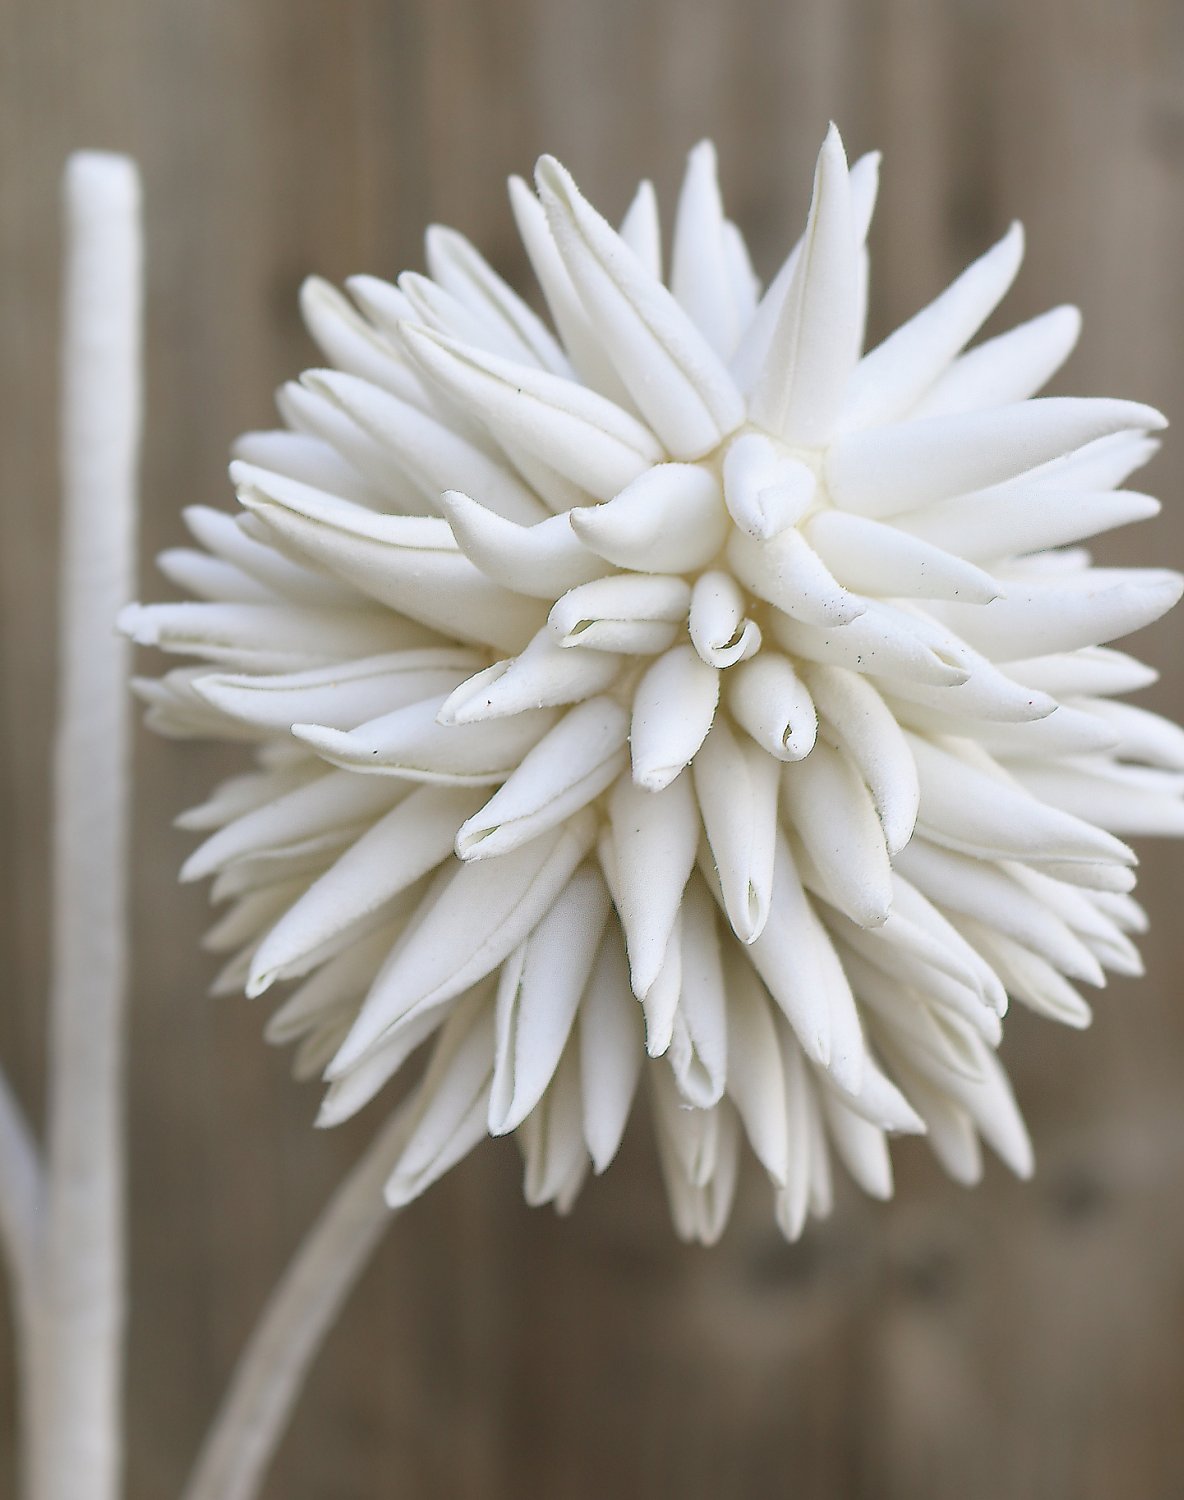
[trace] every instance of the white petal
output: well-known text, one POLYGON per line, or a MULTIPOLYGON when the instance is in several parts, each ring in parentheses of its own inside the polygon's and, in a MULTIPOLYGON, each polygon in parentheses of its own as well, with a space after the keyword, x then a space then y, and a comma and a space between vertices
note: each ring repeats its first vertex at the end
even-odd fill
POLYGON ((1149 569, 1090 569, 1078 579, 1059 578, 1009 583, 1007 596, 982 609, 949 604, 934 604, 933 613, 992 661, 1005 662, 1018 658, 1069 651, 1085 646, 1095 646, 1143 628, 1175 605, 1184 590, 1184 577, 1172 571, 1149 569))
POLYGON ((418 376, 407 365, 403 354, 361 315, 345 296, 321 277, 309 276, 300 288, 300 306, 306 327, 331 364, 338 369, 361 378, 425 410, 431 409, 418 376))
POLYGON ((736 739, 726 719, 719 715, 692 765, 693 782, 706 834, 718 875, 725 913, 739 939, 747 944, 760 934, 767 919, 772 886, 777 813, 778 779, 776 762, 756 745, 736 739))
POLYGON ((459 550, 448 523, 441 519, 380 515, 306 487, 235 463, 231 472, 241 502, 284 538, 380 603, 447 634, 511 649, 519 648, 541 622, 539 605, 489 581, 459 550))
POLYGON ((501 783, 556 720, 554 711, 533 709, 490 723, 442 726, 437 720, 443 699, 434 697, 397 710, 344 733, 314 725, 293 725, 293 734, 325 760, 349 770, 378 775, 479 786, 501 783))
POLYGON ((767 648, 727 673, 725 679, 728 708, 738 723, 764 751, 779 761, 796 761, 809 754, 815 743, 817 732, 817 716, 810 692, 788 658, 767 648))
POLYGON ((587 1175, 589 1160, 582 1138, 580 1086, 576 1048, 570 1047, 564 1051, 551 1083, 538 1105, 518 1129, 517 1138, 526 1162, 523 1187, 525 1201, 532 1207, 553 1201, 558 1214, 570 1212, 587 1175))
POLYGON ((856 358, 860 333, 858 306, 859 249, 847 165, 839 133, 832 123, 819 155, 804 242, 764 366, 757 380, 750 410, 754 422, 797 446, 821 446, 831 435, 856 358))
POLYGON ((591 847, 595 829, 590 814, 572 820, 554 835, 546 835, 496 861, 459 865, 432 886, 367 997, 346 1040, 327 1071, 328 1078, 340 1077, 397 1023, 453 999, 499 966, 543 918, 591 847))
POLYGON ((914 509, 1007 480, 1098 437, 1134 429, 1159 429, 1166 420, 1151 408, 1136 403, 1106 399, 1040 398, 984 411, 924 418, 869 431, 843 434, 828 449, 825 465, 826 482, 835 505, 876 518, 914 509))
POLYGON ((737 1109, 755 1155, 776 1183, 784 1186, 788 1178, 789 1153, 785 1080, 769 999, 746 958, 740 956, 728 965, 728 1091, 737 1109))
POLYGON ((315 609, 301 606, 185 602, 153 605, 128 604, 118 615, 115 626, 138 644, 202 658, 237 670, 279 673, 432 644, 433 637, 419 626, 377 609, 315 609))
MULTIPOLYGON (((231 446, 232 458, 311 485, 344 498, 379 509, 390 508, 386 490, 392 476, 404 498, 410 499, 410 488, 400 475, 386 474, 386 485, 372 483, 327 440, 299 430, 278 429, 247 432, 236 438, 231 446)), ((369 442, 353 424, 298 386, 307 402, 315 402, 341 424, 348 424, 360 440, 369 442)))
POLYGON ((856 1183, 869 1195, 880 1200, 887 1200, 892 1196, 893 1184, 889 1154, 883 1132, 852 1109, 832 1090, 822 1089, 820 1095, 829 1135, 841 1160, 856 1183))
POLYGON ((889 853, 894 855, 909 841, 915 825, 919 795, 916 767, 907 742, 893 714, 875 688, 862 676, 839 667, 811 665, 803 670, 804 679, 838 746, 847 754, 867 784, 880 819, 889 853))
POLYGON ((582 197, 568 173, 553 158, 542 157, 535 177, 562 258, 619 374, 660 441, 675 459, 695 459, 712 450, 745 419, 744 402, 724 366, 674 299, 582 197))
POLYGON ((610 884, 626 938, 633 991, 640 999, 649 991, 661 967, 686 884, 693 867, 700 834, 700 824, 690 776, 681 776, 660 792, 643 791, 627 778, 619 779, 609 798, 615 878, 610 884))
POLYGON ((667 787, 692 760, 711 727, 719 697, 719 672, 705 664, 690 645, 681 645, 665 653, 648 668, 635 688, 630 733, 633 781, 651 793, 667 787))
POLYGON ((707 468, 683 464, 664 464, 651 468, 603 505, 570 511, 570 528, 586 547, 620 567, 656 573, 694 572, 710 563, 722 547, 729 528, 718 481, 707 468))
POLYGON ((841 910, 863 927, 877 927, 887 920, 892 900, 891 866, 883 833, 870 793, 851 764, 838 750, 820 740, 807 758, 784 767, 781 774, 783 807, 841 910))
POLYGON ((568 515, 556 515, 531 526, 521 526, 495 514, 466 495, 450 490, 443 493, 439 502, 461 550, 488 578, 518 593, 553 600, 561 592, 606 574, 610 568, 581 542, 573 530, 568 515))
POLYGON ((1023 231, 1016 222, 1001 241, 964 271, 938 298, 894 332, 860 362, 852 375, 843 405, 841 421, 845 431, 868 427, 899 419, 928 390, 995 309, 1015 279, 1023 254, 1023 231))
POLYGON ((442 1031, 427 1071, 408 1109, 408 1140, 383 1190, 390 1207, 401 1207, 414 1199, 474 1146, 485 1133, 485 1103, 488 1093, 492 1053, 493 1015, 487 1002, 475 1008, 458 1007, 442 1031))
MULTIPOLYGON (((507 360, 428 329, 407 324, 402 333, 408 348, 434 381, 456 401, 478 415, 494 433, 535 456, 598 499, 608 499, 663 456, 660 448, 647 429, 614 403, 574 381, 507 360)), ((481 490, 457 484, 465 490, 487 504, 481 490)))
POLYGON ((338 729, 349 729, 392 710, 448 690, 479 666, 478 654, 458 648, 431 648, 417 651, 400 652, 296 672, 277 674, 205 674, 193 684, 198 695, 225 713, 260 730, 286 734, 295 722, 315 723, 338 729))
POLYGON ((234 565, 192 548, 169 548, 157 555, 156 565, 167 580, 182 592, 208 602, 281 603, 279 596, 234 565))
POLYGON ((1058 699, 1078 695, 1105 695, 1131 692, 1153 685, 1158 679, 1158 672, 1122 652, 1103 647, 1086 647, 1071 652, 1008 662, 1007 672, 1010 677, 1058 699))
POLYGON ((747 312, 734 301, 724 212, 717 176, 716 152, 711 142, 703 141, 690 152, 679 198, 673 241, 670 285, 673 294, 720 357, 728 359, 735 348, 747 312))
POLYGON ((405 793, 392 783, 381 784, 370 778, 362 779, 343 772, 328 772, 290 788, 259 806, 245 808, 240 814, 229 819, 188 858, 179 874, 182 881, 195 881, 216 873, 245 857, 297 843, 324 833, 361 824, 383 814, 405 793))
POLYGON ((747 600, 730 573, 720 570, 711 570, 700 575, 693 586, 688 621, 688 630, 695 649, 706 664, 719 668, 731 666, 754 655, 761 648, 760 626, 746 614, 747 600))
POLYGON ((620 224, 619 233, 622 240, 656 280, 662 281, 662 253, 660 223, 657 197, 652 181, 642 180, 620 224))
POLYGON ((643 574, 617 574, 571 589, 554 604, 547 621, 554 639, 563 647, 580 647, 598 651, 625 650, 648 654, 659 649, 674 636, 674 626, 686 619, 690 601, 690 586, 680 577, 643 574), (642 626, 635 639, 627 627, 642 626))
POLYGON ((441 705, 438 716, 442 725, 472 725, 529 711, 536 708, 577 702, 610 688, 621 670, 622 658, 607 651, 568 651, 556 643, 545 626, 518 656, 501 661, 469 677, 441 705))
POLYGON ((602 879, 593 867, 586 864, 574 874, 548 912, 502 968, 497 997, 497 1051, 489 1111, 489 1133, 499 1136, 517 1128, 539 1101, 552 1078, 569 1035, 582 992, 592 970, 609 910, 609 898, 602 879))
POLYGON ((1100 828, 1130 836, 1172 837, 1184 834, 1184 779, 1180 775, 1142 767, 1126 766, 1098 756, 1081 757, 1072 763, 1013 762, 1010 767, 1024 788, 1066 815, 1095 824, 1100 828))
POLYGON ((282 556, 271 546, 248 535, 245 528, 248 517, 235 516, 204 506, 188 506, 182 512, 187 527, 202 546, 212 553, 232 563, 271 592, 291 601, 316 605, 329 604, 349 604, 353 592, 323 571, 300 565, 282 556))
POLYGON ((632 399, 607 355, 582 304, 557 247, 543 206, 521 177, 510 177, 509 184, 511 204, 518 230, 567 354, 585 384, 629 410, 633 409, 632 399))
POLYGON ((760 433, 750 432, 737 437, 728 447, 723 464, 724 489, 727 508, 737 526, 757 540, 768 540, 799 521, 814 500, 817 477, 808 465, 777 450, 769 439, 760 433))
POLYGON ((485 322, 503 330, 505 336, 518 344, 521 355, 558 374, 569 374, 568 362, 553 336, 533 311, 493 269, 470 241, 456 231, 434 224, 426 233, 425 242, 429 269, 435 281, 482 317, 485 322))
POLYGON ((1101 491, 1097 492, 1030 490, 1014 484, 950 500, 899 518, 895 524, 902 530, 971 561, 985 561, 1049 547, 1059 547, 1123 525, 1154 517, 1162 508, 1154 498, 1129 491, 1101 491))
POLYGON ((606 932, 578 1011, 578 1027, 584 1138, 596 1172, 603 1172, 617 1153, 639 1078, 643 1054, 643 1041, 640 1030, 636 1003, 630 993, 627 959, 618 933, 612 929, 606 932))
POLYGON ((722 1097, 727 1076, 728 1039, 727 1024, 727 1002, 714 907, 700 879, 692 878, 685 892, 680 927, 681 987, 670 1053, 671 1066, 683 1096, 696 1108, 710 1108, 722 1097))
POLYGON ((522 762, 488 802, 464 822, 456 834, 456 852, 462 860, 483 859, 503 853, 549 829, 592 801, 625 769, 627 758, 628 715, 615 700, 598 696, 575 707, 527 753, 522 762))
POLYGON ((908 736, 918 768, 921 790, 918 830, 938 845, 981 858, 1010 858, 1041 862, 1108 861, 1123 864, 1134 864, 1134 855, 1121 842, 1081 819, 1066 814, 1039 801, 1009 781, 992 777, 919 736, 908 736))
POLYGON ((371 827, 288 910, 267 935, 254 957, 246 990, 250 997, 264 992, 276 980, 306 973, 318 960, 324 946, 433 869, 450 855, 457 826, 481 796, 470 788, 420 787, 371 827))
POLYGON ((935 598, 986 605, 1002 593, 1001 586, 978 567, 892 525, 837 510, 820 511, 802 529, 811 546, 842 587, 876 596, 935 598))
POLYGON ((742 530, 734 528, 728 540, 727 558, 738 579, 758 597, 774 605, 792 619, 814 626, 833 627, 847 624, 866 612, 866 603, 843 588, 832 575, 798 529, 789 527, 766 541, 758 541, 742 530))
POLYGON ((490 509, 526 525, 543 518, 546 513, 539 501, 504 467, 449 426, 360 379, 334 371, 308 371, 302 377, 303 386, 350 417, 382 449, 387 467, 403 472, 433 507, 436 498, 445 488, 455 488, 475 496, 490 509))
POLYGON ((1035 395, 1068 358, 1080 334, 1081 316, 1074 306, 1060 306, 968 351, 955 361, 924 395, 911 412, 913 416, 943 415, 988 408, 1027 399, 1035 395))
POLYGON ((863 615, 843 626, 827 629, 777 615, 767 622, 768 633, 793 656, 828 665, 889 678, 951 686, 968 680, 970 665, 965 649, 952 632, 943 630, 935 621, 884 601, 870 601, 863 615))

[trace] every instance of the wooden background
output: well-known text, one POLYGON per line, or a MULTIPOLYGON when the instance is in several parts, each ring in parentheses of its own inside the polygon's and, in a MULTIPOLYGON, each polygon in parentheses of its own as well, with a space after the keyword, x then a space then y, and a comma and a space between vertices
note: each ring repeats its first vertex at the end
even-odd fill
MULTIPOLYGON (((236 431, 269 422, 271 388, 313 358, 294 311, 300 277, 420 266, 420 230, 435 218, 464 229, 510 274, 523 272, 502 185, 544 149, 558 153, 607 212, 620 212, 635 177, 650 173, 669 204, 686 150, 705 133, 718 140, 729 203, 768 272, 802 222, 816 145, 833 115, 852 150, 884 149, 884 189, 872 242, 874 335, 925 302, 1016 215, 1027 223, 1031 256, 1007 310, 1015 321, 1063 299, 1083 305, 1086 335, 1058 390, 1137 397, 1184 416, 1184 9, 1178 0, 360 0, 0 0, 0 647, 3 669, 0 1053, 34 1112, 40 1108, 46 933, 46 778, 54 649, 57 177, 67 149, 86 144, 133 151, 145 170, 150 267, 144 557, 180 540, 183 503, 229 501, 224 454, 236 431)), ((1184 1494, 1184 1014, 1180 1002, 1179 849, 1147 848, 1142 893, 1154 916, 1145 981, 1113 984, 1085 1037, 1015 1017, 1004 1048, 1039 1148, 1039 1176, 1024 1187, 995 1167, 973 1195, 948 1184, 915 1143, 897 1150, 898 1198, 886 1209, 844 1195, 834 1219, 790 1250, 771 1229, 763 1184, 749 1183, 724 1244, 708 1253, 675 1243, 643 1125, 566 1222, 521 1205, 515 1149, 488 1144, 397 1223, 320 1361, 266 1494, 273 1500, 653 1497, 818 1500, 1164 1500, 1184 1494)), ((368 1118, 329 1136, 309 1131, 316 1090, 289 1082, 286 1058, 263 1046, 259 1006, 204 998, 213 965, 197 948, 205 894, 173 880, 189 842, 169 822, 234 762, 221 750, 138 739, 137 950, 131 1064, 134 1313, 129 1383, 133 1500, 172 1496, 246 1328, 297 1236, 372 1128, 368 1118)), ((1182 562, 1184 442, 1176 435, 1145 481, 1168 501, 1166 517, 1102 548, 1108 559, 1182 562)), ((1178 616, 1138 643, 1166 676, 1147 701, 1184 711, 1178 616)), ((146 562, 145 596, 162 593, 146 562)))

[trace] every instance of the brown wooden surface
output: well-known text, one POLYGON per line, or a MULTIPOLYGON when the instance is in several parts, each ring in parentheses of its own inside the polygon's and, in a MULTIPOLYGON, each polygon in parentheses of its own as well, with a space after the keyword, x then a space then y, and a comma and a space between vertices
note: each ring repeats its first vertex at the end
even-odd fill
MULTIPOLYGON (((236 431, 269 421, 271 387, 313 358, 294 313, 300 277, 420 266, 420 229, 436 218, 469 232, 507 272, 522 272, 502 183, 546 148, 564 158, 596 202, 619 212, 635 177, 652 174, 669 205, 685 151, 704 133, 718 140, 729 203, 767 272, 803 217, 813 154, 831 115, 854 150, 884 149, 884 189, 873 237, 873 334, 915 309, 1016 216, 1027 222, 1030 258, 1007 307, 1014 320, 1065 299, 1084 306, 1086 335, 1058 390, 1137 397, 1184 416, 1184 12, 1178 0, 499 0, 0 0, 0 637, 3 671, 0 1053, 34 1111, 39 1108, 46 927, 45 819, 54 640, 57 177, 67 149, 94 144, 133 151, 144 166, 151 271, 144 558, 181 539, 180 505, 228 500, 224 452, 236 431)), ((763 1186, 750 1182, 724 1244, 707 1253, 675 1244, 641 1119, 621 1160, 564 1222, 521 1205, 514 1148, 487 1145, 398 1222, 319 1363, 266 1494, 270 1500, 488 1500, 653 1496, 899 1500, 1166 1500, 1184 1494, 1184 1013, 1180 1001, 1180 850, 1146 848, 1142 893, 1155 919, 1142 983, 1113 983, 1085 1037, 1015 1017, 1004 1048, 1037 1141, 1040 1173, 1024 1187, 995 1167, 973 1195, 946 1183, 916 1144, 897 1150, 898 1199, 885 1210, 844 1195, 834 1220, 788 1250, 771 1229, 763 1186)), ((173 880, 189 840, 169 827, 234 757, 140 736, 131 1104, 134 1302, 130 1380, 132 1500, 173 1496, 230 1361, 289 1248, 372 1127, 368 1118, 327 1137, 309 1131, 316 1090, 289 1082, 286 1059, 261 1043, 259 1004, 204 998, 213 967, 197 948, 206 898, 173 880)), ((1167 516, 1100 549, 1122 561, 1184 560, 1184 438, 1176 435, 1145 481, 1167 501, 1167 516)), ((1179 615, 1138 644, 1166 673, 1148 701, 1181 715, 1179 615)))

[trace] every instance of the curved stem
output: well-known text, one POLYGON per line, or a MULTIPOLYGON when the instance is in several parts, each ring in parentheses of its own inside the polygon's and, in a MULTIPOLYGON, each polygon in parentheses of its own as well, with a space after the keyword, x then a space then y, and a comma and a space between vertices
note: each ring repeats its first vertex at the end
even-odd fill
POLYGON ((66 240, 62 420, 63 510, 59 708, 53 783, 53 915, 44 1227, 34 1328, 30 1478, 34 1500, 115 1500, 121 1486, 124 1293, 123 1031, 126 989, 130 708, 127 689, 130 646, 114 633, 115 614, 134 591, 135 483, 140 404, 140 283, 139 180, 128 158, 86 151, 69 159, 64 182, 66 240))
POLYGON ((183 1500, 252 1500, 285 1430, 311 1363, 394 1213, 383 1200, 383 1186, 401 1151, 406 1133, 404 1112, 400 1110, 383 1128, 312 1226, 267 1302, 239 1360, 235 1373, 183 1494, 183 1500))

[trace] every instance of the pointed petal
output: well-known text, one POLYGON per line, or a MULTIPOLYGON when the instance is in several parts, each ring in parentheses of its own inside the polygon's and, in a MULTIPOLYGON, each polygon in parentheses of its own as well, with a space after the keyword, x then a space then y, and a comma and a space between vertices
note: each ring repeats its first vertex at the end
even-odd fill
MULTIPOLYGON (((661 449, 649 431, 620 407, 577 382, 518 364, 426 328, 408 324, 402 332, 406 346, 435 383, 461 406, 476 413, 495 435, 530 453, 598 499, 608 499, 662 457, 661 449)), ((471 491, 484 501, 481 490, 471 491)))
POLYGON ((445 491, 440 498, 441 508, 463 553, 492 581, 519 594, 552 600, 561 592, 609 573, 610 567, 578 539, 567 514, 554 516, 531 526, 521 526, 498 515, 458 491, 445 491))
POLYGON ((533 930, 566 885, 593 843, 596 828, 590 814, 575 818, 552 835, 546 835, 494 861, 460 865, 431 888, 368 995, 349 1034, 326 1073, 329 1078, 340 1077, 375 1045, 399 1021, 448 1002, 497 968, 533 930))
POLYGON ((1032 398, 1068 358, 1078 340, 1082 318, 1076 307, 1061 306, 980 344, 955 360, 925 393, 911 411, 913 417, 945 415, 988 408, 1032 398))
POLYGON ((778 790, 777 763, 758 746, 737 739, 724 716, 718 716, 692 765, 695 792, 719 881, 724 909, 734 931, 743 943, 749 943, 762 932, 768 915, 773 876, 778 790))
POLYGON ((630 993, 627 961, 618 931, 611 927, 605 934, 578 1011, 578 1027, 584 1139, 596 1173, 603 1172, 615 1156, 625 1129, 640 1073, 644 1050, 636 1003, 630 993))
POLYGON ((651 793, 667 787, 694 757, 711 727, 719 697, 719 671, 706 665, 690 645, 680 645, 660 656, 647 670, 635 688, 630 733, 633 781, 651 793))
POLYGON ((779 761, 794 761, 808 755, 814 746, 817 733, 817 717, 811 694, 788 658, 767 649, 725 674, 725 684, 728 708, 736 721, 764 751, 779 761))
POLYGON ((1159 413, 1138 403, 1105 399, 1040 398, 979 412, 919 419, 869 431, 842 434, 828 449, 825 465, 826 481, 833 501, 840 508, 875 517, 891 515, 1006 481, 1096 438, 1133 429, 1158 429, 1167 424, 1159 413))
POLYGON ((752 592, 791 618, 812 626, 833 627, 848 624, 865 612, 866 602, 850 593, 839 584, 799 530, 788 527, 767 541, 758 541, 739 529, 734 529, 728 539, 727 558, 738 579, 752 592))
POLYGON ((748 601, 730 573, 722 570, 711 570, 700 575, 693 586, 688 621, 688 630, 693 644, 700 657, 707 665, 718 668, 732 666, 754 655, 759 651, 762 639, 759 625, 747 615, 748 601))
POLYGON ((858 354, 857 288, 859 253, 848 170, 841 139, 832 123, 819 155, 804 245, 788 290, 768 355, 752 396, 751 415, 756 424, 798 446, 821 446, 830 436, 841 408, 844 392, 858 354))
POLYGON ((896 420, 906 413, 936 381, 995 309, 1012 284, 1023 257, 1023 233, 1020 224, 1014 222, 1005 237, 963 272, 946 291, 887 338, 860 361, 851 378, 843 405, 841 420, 844 430, 855 430, 896 420))
POLYGON ((660 792, 643 791, 627 778, 618 780, 608 801, 615 875, 610 883, 626 939, 633 991, 639 998, 645 996, 659 973, 695 857, 700 835, 700 824, 690 776, 681 776, 660 792))
POLYGON ((831 509, 815 515, 803 529, 808 542, 841 586, 857 593, 891 597, 937 598, 986 605, 1003 593, 1001 585, 981 569, 901 529, 864 517, 831 509))
POLYGON ((553 905, 502 970, 497 999, 497 1049, 489 1112, 489 1133, 499 1136, 517 1128, 540 1100, 556 1070, 575 1017, 580 998, 593 966, 611 904, 603 882, 593 866, 586 864, 576 871, 553 905))
POLYGON ((441 725, 474 725, 488 720, 521 714, 535 709, 582 701, 611 687, 620 672, 623 658, 606 651, 568 651, 557 645, 546 626, 517 657, 503 660, 471 676, 444 700, 437 715, 441 725))
POLYGON ((716 557, 725 542, 728 526, 718 479, 705 467, 681 464, 661 464, 646 471, 605 504, 570 511, 570 529, 587 548, 620 567, 654 573, 681 573, 698 571, 716 557))
POLYGON ((505 853, 559 823, 592 801, 627 767, 628 716, 623 708, 612 699, 598 696, 575 707, 527 753, 522 762, 488 802, 465 821, 456 834, 456 855, 465 860, 482 859, 505 853))
POLYGON ((602 333, 607 352, 644 416, 673 458, 696 459, 714 448, 745 419, 744 403, 724 365, 674 299, 582 197, 568 173, 553 158, 542 157, 535 176, 558 248, 588 313, 602 333))

